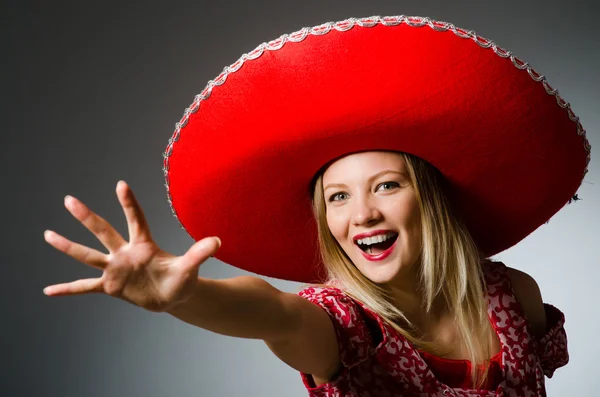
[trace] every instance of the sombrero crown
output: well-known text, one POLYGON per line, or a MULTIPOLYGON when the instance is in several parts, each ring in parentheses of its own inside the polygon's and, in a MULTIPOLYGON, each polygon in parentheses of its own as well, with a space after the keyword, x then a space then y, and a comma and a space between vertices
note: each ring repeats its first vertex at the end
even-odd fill
POLYGON ((309 183, 324 164, 345 154, 367 150, 393 150, 413 154, 433 164, 448 180, 450 198, 461 214, 483 255, 491 256, 517 243, 545 222, 573 197, 586 173, 591 149, 579 120, 545 77, 495 43, 448 23, 417 17, 396 16, 353 19, 307 28, 263 44, 228 67, 199 94, 178 123, 163 158, 168 199, 174 214, 195 241, 216 234, 224 243, 215 257, 240 268, 268 276, 298 281, 319 281, 323 274, 319 260, 316 229, 309 196, 309 183))

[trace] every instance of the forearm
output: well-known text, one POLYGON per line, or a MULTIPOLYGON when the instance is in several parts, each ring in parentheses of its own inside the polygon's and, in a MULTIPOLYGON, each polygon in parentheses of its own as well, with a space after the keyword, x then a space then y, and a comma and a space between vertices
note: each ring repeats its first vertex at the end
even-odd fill
POLYGON ((287 335, 294 326, 292 317, 288 313, 281 299, 283 292, 277 289, 264 280, 256 277, 244 276, 224 280, 198 279, 195 295, 186 302, 168 311, 168 313, 190 324, 224 335, 246 338, 268 340, 276 340, 287 335))

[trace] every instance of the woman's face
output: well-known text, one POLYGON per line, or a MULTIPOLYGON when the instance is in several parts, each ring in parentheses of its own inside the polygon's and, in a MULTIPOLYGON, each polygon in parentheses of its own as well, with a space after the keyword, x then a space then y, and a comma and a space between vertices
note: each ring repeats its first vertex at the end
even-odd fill
POLYGON ((401 155, 397 153, 372 151, 352 154, 342 158, 331 164, 323 174, 323 183, 327 221, 331 233, 358 269, 368 278, 376 283, 391 283, 407 272, 418 259, 421 246, 421 233, 420 214, 414 188, 411 183, 407 168, 401 155), (363 235, 375 232, 375 238, 364 240, 363 235))

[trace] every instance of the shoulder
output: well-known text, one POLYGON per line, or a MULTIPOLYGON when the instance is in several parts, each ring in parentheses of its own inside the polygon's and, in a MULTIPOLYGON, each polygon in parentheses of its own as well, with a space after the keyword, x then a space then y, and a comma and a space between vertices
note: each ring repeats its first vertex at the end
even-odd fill
POLYGON ((304 288, 297 293, 297 295, 314 302, 326 300, 339 300, 350 301, 349 297, 343 293, 341 289, 332 286, 319 284, 317 285, 311 285, 304 288))
POLYGON ((545 334, 547 326, 546 314, 540 289, 534 278, 525 272, 506 266, 515 297, 523 309, 527 321, 531 329, 532 335, 539 338, 545 334))
POLYGON ((360 316, 360 305, 340 289, 332 286, 320 285, 312 285, 301 290, 297 295, 318 305, 327 311, 331 315, 343 319, 352 323, 356 323, 356 321, 350 321, 360 316))
POLYGON ((345 367, 350 368, 365 360, 373 351, 374 347, 372 338, 363 307, 341 289, 331 286, 320 286, 312 285, 301 290, 297 294, 301 297, 321 307, 330 318, 332 323, 337 337, 340 357, 342 362, 345 367))

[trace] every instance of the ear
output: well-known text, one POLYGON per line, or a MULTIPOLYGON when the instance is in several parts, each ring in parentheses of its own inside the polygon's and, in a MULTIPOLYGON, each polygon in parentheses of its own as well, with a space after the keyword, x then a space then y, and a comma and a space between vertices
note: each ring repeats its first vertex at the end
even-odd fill
POLYGON ((508 267, 508 271, 515 296, 517 300, 524 310, 525 316, 533 337, 539 338, 546 334, 547 326, 547 320, 541 292, 537 283, 530 275, 524 272, 508 267))

